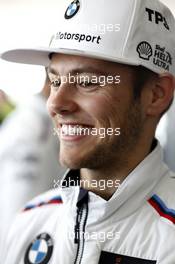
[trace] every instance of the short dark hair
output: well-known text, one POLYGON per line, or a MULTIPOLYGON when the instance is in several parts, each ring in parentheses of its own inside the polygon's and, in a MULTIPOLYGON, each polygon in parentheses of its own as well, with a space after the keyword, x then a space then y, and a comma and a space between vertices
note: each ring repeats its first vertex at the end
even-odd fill
POLYGON ((142 66, 134 66, 133 68, 135 73, 134 76, 134 89, 133 93, 134 97, 135 100, 139 99, 141 95, 142 89, 146 83, 154 79, 154 78, 158 78, 158 74, 142 66))

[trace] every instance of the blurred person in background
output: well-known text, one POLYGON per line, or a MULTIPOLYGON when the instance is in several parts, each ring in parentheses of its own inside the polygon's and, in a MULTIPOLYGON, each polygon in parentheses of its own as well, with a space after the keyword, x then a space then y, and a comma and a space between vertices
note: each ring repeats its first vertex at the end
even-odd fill
POLYGON ((11 112, 12 111, 14 110, 15 106, 10 100, 7 95, 6 95, 4 91, 0 90, 0 125, 1 125, 3 121, 11 112))
POLYGON ((41 93, 28 99, 28 101, 16 107, 15 111, 9 115, 3 123, 0 132, 0 171, 1 175, 0 194, 0 216, 1 220, 0 231, 0 243, 2 243, 2 234, 5 235, 17 211, 20 210, 29 199, 42 192, 54 187, 54 182, 63 174, 64 170, 59 164, 57 158, 59 150, 58 140, 54 135, 52 122, 46 110, 46 99, 49 97, 50 89, 47 78, 41 93))
POLYGON ((174 100, 170 109, 169 110, 162 118, 156 132, 156 136, 160 141, 161 144, 163 148, 164 154, 164 158, 165 162, 169 167, 171 170, 175 172, 175 100, 174 100))

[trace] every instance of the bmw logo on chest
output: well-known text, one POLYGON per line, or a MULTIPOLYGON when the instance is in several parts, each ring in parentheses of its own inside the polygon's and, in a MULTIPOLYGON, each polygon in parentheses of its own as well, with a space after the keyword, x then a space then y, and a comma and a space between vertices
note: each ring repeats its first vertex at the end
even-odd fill
POLYGON ((53 241, 51 237, 48 234, 44 233, 39 235, 32 241, 32 242, 29 246, 26 252, 24 262, 26 264, 47 264, 49 261, 52 255, 53 251, 53 241))
POLYGON ((79 0, 76 0, 72 2, 68 7, 65 13, 65 19, 69 19, 76 15, 79 10, 80 6, 80 4, 79 0))

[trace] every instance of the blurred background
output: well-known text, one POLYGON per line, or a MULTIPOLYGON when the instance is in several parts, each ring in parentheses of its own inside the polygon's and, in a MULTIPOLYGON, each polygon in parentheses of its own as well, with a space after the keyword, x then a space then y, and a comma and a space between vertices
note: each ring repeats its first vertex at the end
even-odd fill
MULTIPOLYGON (((27 201, 39 194, 47 190, 55 187, 55 183, 63 176, 65 169, 61 167, 58 161, 59 145, 58 139, 53 132, 53 125, 46 109, 46 102, 49 92, 49 86, 47 81, 44 67, 12 63, 6 62, 0 59, 0 170, 1 174, 0 185, 0 216, 1 220, 0 233, 0 249, 3 244, 10 225, 16 213, 23 208, 27 201)), ((40 46, 48 46, 51 36, 56 30, 56 26, 53 22, 57 14, 57 5, 59 0, 0 0, 0 53, 8 49, 12 49, 22 47, 26 48, 40 46)))
MULTIPOLYGON (((50 37, 56 30, 56 26, 53 19, 57 14, 57 4, 59 0, 0 0, 0 53, 7 49, 21 47, 25 47, 48 46, 50 37)), ((0 88, 8 94, 17 103, 40 91, 43 85, 45 74, 43 67, 37 66, 20 65, 15 63, 10 63, 0 60, 0 88)))

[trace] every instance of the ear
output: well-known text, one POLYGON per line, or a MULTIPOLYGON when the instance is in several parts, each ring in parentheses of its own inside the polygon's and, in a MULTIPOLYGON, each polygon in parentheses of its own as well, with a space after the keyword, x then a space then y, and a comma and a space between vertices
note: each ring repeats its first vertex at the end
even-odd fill
POLYGON ((147 114, 150 116, 156 116, 160 117, 166 110, 169 106, 173 98, 174 94, 175 83, 175 79, 172 74, 167 73, 163 73, 158 76, 151 87, 151 100, 148 106, 147 110, 147 114))

